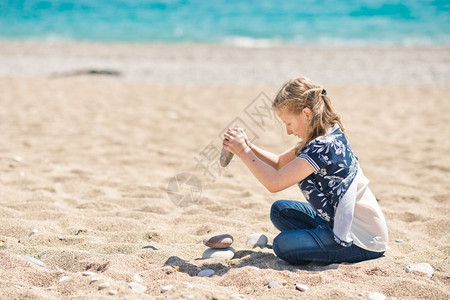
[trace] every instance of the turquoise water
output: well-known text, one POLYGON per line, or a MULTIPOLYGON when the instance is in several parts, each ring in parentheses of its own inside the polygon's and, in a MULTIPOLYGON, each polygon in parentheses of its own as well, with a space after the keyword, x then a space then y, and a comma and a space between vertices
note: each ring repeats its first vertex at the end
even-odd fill
POLYGON ((450 45, 450 1, 420 1, 416 0, 396 1, 356 0, 340 1, 336 0, 308 1, 254 0, 244 1, 231 0, 227 1, 187 0, 158 1, 142 0, 50 0, 44 1, 32 0, 0 0, 0 39, 74 40, 141 42, 188 42, 231 43, 247 46, 285 43, 310 45, 450 45))

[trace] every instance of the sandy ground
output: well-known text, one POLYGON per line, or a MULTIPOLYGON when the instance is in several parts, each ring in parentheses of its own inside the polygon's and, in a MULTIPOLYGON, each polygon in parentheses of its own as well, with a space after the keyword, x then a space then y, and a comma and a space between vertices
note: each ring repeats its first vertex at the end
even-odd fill
POLYGON ((389 299, 450 299, 450 159, 448 153, 450 146, 450 50, 446 48, 385 48, 377 49, 285 48, 253 49, 206 45, 149 45, 53 44, 0 42, 0 175, 0 298, 57 299, 67 298, 232 299, 318 299, 369 298, 370 293, 382 293, 389 299), (270 204, 278 199, 303 199, 296 185, 275 195, 267 192, 236 158, 227 169, 219 169, 217 163, 221 132, 231 124, 245 126, 258 146, 279 153, 296 142, 269 113, 265 106, 281 84, 291 76, 305 75, 324 85, 341 115, 353 148, 387 219, 390 237, 390 250, 378 260, 347 264, 292 266, 278 259, 270 248, 249 248, 245 243, 247 235, 258 232, 267 234, 270 244, 277 233, 269 219, 270 204), (230 260, 202 259, 204 237, 227 232, 234 236, 235 257, 230 260), (434 276, 405 272, 406 265, 427 262, 434 268, 434 276), (137 273, 147 289, 142 295, 128 288, 137 273), (208 278, 197 277, 199 270, 214 269, 216 274, 208 278), (295 289, 296 282, 308 285, 309 291, 301 292, 295 289), (276 280, 280 285, 269 289, 266 284, 276 280), (189 174, 191 181, 183 182, 181 173, 189 174), (43 266, 30 262, 29 257, 42 261, 43 266), (160 289, 168 284, 174 287, 163 293, 160 289), (95 71, 109 71, 108 75, 94 75, 95 71), (109 288, 99 289, 100 283, 109 283, 109 288), (97 275, 82 276, 87 269, 97 275), (116 290, 117 296, 108 295, 109 290, 116 290))

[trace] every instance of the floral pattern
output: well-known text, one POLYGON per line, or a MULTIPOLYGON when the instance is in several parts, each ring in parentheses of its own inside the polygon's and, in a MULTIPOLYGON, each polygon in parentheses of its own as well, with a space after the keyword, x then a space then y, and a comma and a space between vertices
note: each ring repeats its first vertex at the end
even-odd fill
POLYGON ((301 190, 306 199, 315 210, 318 215, 327 222, 332 229, 336 210, 340 200, 344 195, 355 177, 358 170, 358 164, 356 156, 353 153, 345 136, 338 125, 336 123, 327 135, 319 137, 309 142, 297 156, 306 160, 314 169, 314 173, 298 183, 301 190))

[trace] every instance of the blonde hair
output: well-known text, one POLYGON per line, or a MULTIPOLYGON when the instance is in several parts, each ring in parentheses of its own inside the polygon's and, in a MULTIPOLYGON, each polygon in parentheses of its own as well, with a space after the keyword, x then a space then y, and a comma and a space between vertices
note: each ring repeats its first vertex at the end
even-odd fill
POLYGON ((344 130, 340 117, 332 107, 330 98, 328 97, 325 89, 306 78, 295 78, 286 82, 280 89, 275 97, 272 105, 274 109, 281 108, 285 108, 290 112, 294 114, 300 114, 304 108, 309 108, 312 113, 312 117, 309 126, 308 138, 297 145, 294 152, 298 155, 298 154, 307 143, 317 137, 325 134, 328 127, 338 124, 343 132, 344 130))

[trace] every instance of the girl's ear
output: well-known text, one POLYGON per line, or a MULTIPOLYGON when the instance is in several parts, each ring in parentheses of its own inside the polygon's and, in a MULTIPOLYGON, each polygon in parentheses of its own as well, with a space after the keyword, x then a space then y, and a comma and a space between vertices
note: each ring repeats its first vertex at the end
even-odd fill
POLYGON ((302 113, 306 118, 309 122, 310 121, 312 117, 312 113, 311 109, 310 109, 306 107, 304 109, 303 107, 302 113))

